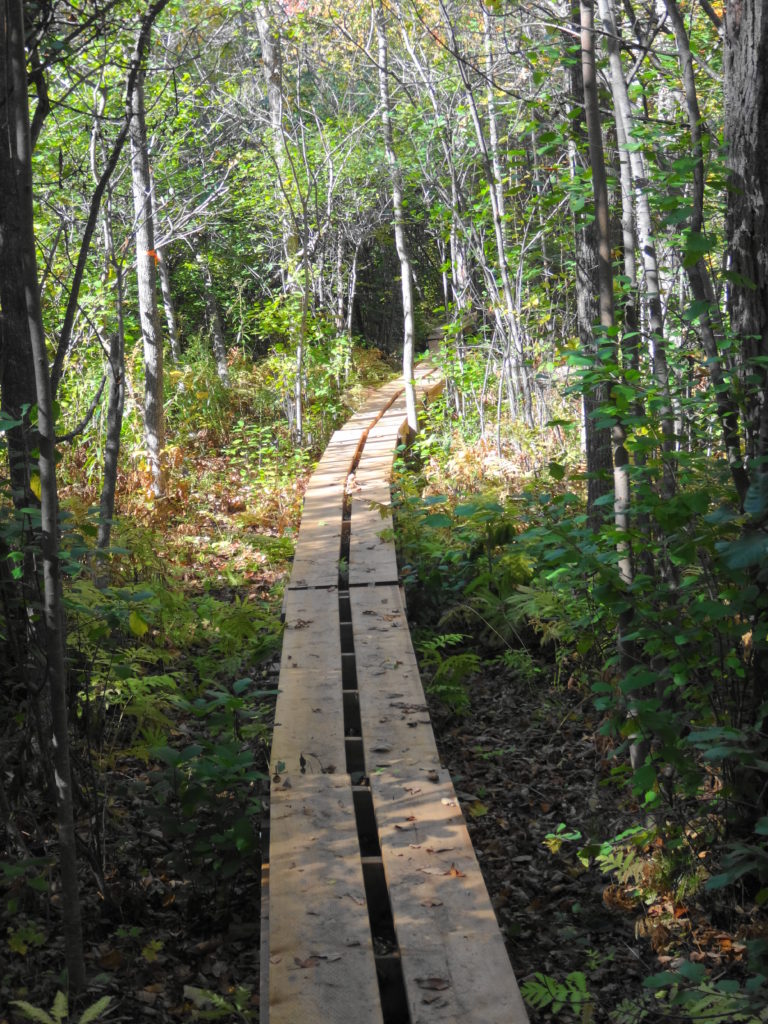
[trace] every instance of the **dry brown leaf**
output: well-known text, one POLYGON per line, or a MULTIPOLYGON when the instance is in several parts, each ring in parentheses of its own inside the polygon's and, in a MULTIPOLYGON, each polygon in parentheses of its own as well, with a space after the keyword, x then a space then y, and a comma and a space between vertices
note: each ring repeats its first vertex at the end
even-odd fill
POLYGON ((299 968, 304 969, 314 967, 320 963, 320 958, 317 956, 310 956, 303 960, 298 957, 294 957, 294 962, 299 968))
POLYGON ((450 986, 450 980, 438 977, 428 977, 426 978, 417 978, 415 979, 418 986, 423 989, 437 991, 448 989, 450 986))

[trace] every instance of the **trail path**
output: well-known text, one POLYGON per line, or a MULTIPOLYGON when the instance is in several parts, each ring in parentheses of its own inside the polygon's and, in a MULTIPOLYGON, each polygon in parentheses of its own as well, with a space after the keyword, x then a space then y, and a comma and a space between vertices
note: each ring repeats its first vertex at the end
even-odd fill
MULTIPOLYGON (((377 390, 330 442, 307 488, 293 569, 285 600, 285 630, 271 759, 269 856, 265 858, 262 934, 262 1023, 292 1024, 525 1024, 527 1017, 449 775, 441 766, 406 620, 391 532, 390 477, 396 444, 406 426, 402 380, 377 390)), ((417 391, 426 398, 441 387, 436 371, 424 364, 417 372, 417 391)))

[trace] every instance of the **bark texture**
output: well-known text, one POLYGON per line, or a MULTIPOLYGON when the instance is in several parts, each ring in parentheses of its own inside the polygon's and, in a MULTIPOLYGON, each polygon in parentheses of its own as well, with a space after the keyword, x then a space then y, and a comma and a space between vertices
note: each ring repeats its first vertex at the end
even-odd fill
POLYGON ((380 1, 375 10, 378 51, 378 67, 382 125, 387 161, 390 168, 392 188, 395 242, 400 263, 404 322, 403 353, 403 376, 405 383, 408 429, 414 434, 418 429, 413 372, 415 332, 412 270, 405 232, 405 221, 401 170, 395 150, 391 120, 392 109, 388 77, 388 47, 383 7, 380 1))
POLYGON ((729 269, 733 273, 728 299, 731 329, 740 342, 746 401, 746 449, 749 460, 768 456, 768 367, 761 361, 768 359, 768 5, 760 0, 730 0, 726 9, 724 28, 725 106, 725 142, 729 181, 727 200, 727 226, 729 269))
MULTIPOLYGON (((8 10, 4 10, 4 44, 0 53, 0 179, 0 392, 3 414, 13 420, 22 419, 22 410, 36 401, 34 368, 29 341, 22 272, 17 245, 21 234, 24 209, 17 191, 18 183, 14 164, 17 146, 15 116, 17 98, 13 93, 12 57, 9 50, 8 10)), ((26 418, 24 423, 6 433, 10 479, 15 503, 19 508, 36 502, 29 485, 30 442, 29 422, 26 418)))
POLYGON ((142 58, 134 89, 130 97, 131 111, 130 121, 131 169, 134 209, 139 310, 144 352, 145 386, 144 393, 144 431, 154 495, 159 498, 165 494, 165 475, 163 463, 164 431, 163 386, 163 354, 157 303, 157 256, 154 243, 154 224, 152 206, 152 194, 146 123, 144 92, 145 66, 142 58))
POLYGON ((0 105, 6 107, 8 132, 1 142, 3 163, 10 159, 14 184, 12 195, 18 206, 18 234, 13 240, 20 276, 26 320, 25 337, 33 364, 38 412, 38 462, 41 497, 40 543, 42 560, 46 670, 51 709, 53 766, 59 846, 62 922, 69 989, 80 993, 86 985, 69 747, 67 687, 58 534, 58 504, 56 474, 55 428, 50 375, 43 327, 34 230, 30 123, 29 119, 23 6, 21 0, 5 0, 0 11, 0 50, 3 54, 3 77, 0 83, 0 105))

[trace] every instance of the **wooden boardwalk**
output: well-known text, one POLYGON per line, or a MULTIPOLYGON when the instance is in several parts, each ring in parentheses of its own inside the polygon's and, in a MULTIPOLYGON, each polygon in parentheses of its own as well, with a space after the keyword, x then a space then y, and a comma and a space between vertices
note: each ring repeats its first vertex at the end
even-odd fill
MULTIPOLYGON (((440 764, 406 620, 391 531, 389 482, 395 446, 406 425, 402 382, 394 382, 378 390, 332 439, 307 488, 293 569, 285 600, 285 630, 271 759, 270 830, 263 875, 261 1024, 525 1024, 527 1017, 449 775, 440 764)), ((425 397, 440 387, 434 371, 423 365, 417 372, 417 387, 425 397)))

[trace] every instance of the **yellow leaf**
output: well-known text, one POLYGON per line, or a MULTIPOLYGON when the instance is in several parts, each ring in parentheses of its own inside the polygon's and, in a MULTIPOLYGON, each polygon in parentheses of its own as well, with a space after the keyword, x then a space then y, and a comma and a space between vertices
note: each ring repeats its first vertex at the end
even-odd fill
POLYGON ((147 623, 136 611, 131 611, 129 618, 129 627, 134 636, 141 637, 147 632, 149 627, 147 623))
POLYGON ((163 950, 164 943, 162 940, 153 939, 141 951, 144 959, 149 963, 157 961, 159 953, 163 950))
POLYGON ((39 474, 33 473, 30 478, 30 489, 39 501, 41 498, 41 483, 39 474))

